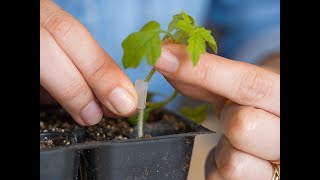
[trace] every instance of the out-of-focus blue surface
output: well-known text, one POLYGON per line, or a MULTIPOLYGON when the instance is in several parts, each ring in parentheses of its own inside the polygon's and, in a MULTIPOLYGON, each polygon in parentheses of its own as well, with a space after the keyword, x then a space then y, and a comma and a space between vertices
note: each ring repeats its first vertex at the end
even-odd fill
MULTIPOLYGON (((121 58, 123 53, 121 45, 122 41, 131 33, 137 31, 147 22, 151 20, 155 20, 159 22, 162 28, 166 29, 168 24, 171 20, 172 15, 179 13, 183 10, 192 16, 199 25, 211 24, 215 28, 224 30, 222 34, 217 40, 220 55, 238 60, 254 63, 258 63, 261 58, 266 55, 271 53, 280 51, 280 4, 279 0, 98 0, 94 1, 90 0, 55 0, 55 2, 85 25, 96 40, 113 58, 122 68, 121 58)), ((156 91, 168 95, 174 90, 160 74, 156 73, 151 80, 149 88, 150 91, 156 91)), ((144 79, 151 68, 145 62, 136 69, 130 69, 124 70, 133 82, 138 79, 144 79)), ((178 104, 172 103, 170 108, 175 108, 178 104)))

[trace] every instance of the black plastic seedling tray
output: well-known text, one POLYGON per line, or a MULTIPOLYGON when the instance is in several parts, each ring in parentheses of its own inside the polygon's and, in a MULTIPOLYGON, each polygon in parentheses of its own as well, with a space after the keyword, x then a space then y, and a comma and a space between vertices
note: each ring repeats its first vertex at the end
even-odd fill
POLYGON ((146 138, 88 142, 82 142, 84 132, 80 129, 69 134, 71 144, 67 146, 54 147, 49 149, 40 149, 40 175, 42 180, 60 180, 64 179, 95 180, 169 180, 187 180, 195 136, 203 134, 208 134, 213 132, 177 114, 167 110, 163 110, 164 113, 174 115, 179 120, 186 124, 190 128, 190 132, 172 135, 157 131, 151 132, 152 136, 146 138))

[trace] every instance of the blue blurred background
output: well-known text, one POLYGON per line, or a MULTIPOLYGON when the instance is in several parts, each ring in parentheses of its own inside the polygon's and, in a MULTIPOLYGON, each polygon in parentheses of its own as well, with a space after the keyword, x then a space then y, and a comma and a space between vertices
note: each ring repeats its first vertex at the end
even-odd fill
MULTIPOLYGON (((146 23, 151 20, 155 20, 159 22, 162 28, 166 29, 168 24, 171 20, 172 15, 182 12, 182 10, 194 17, 198 25, 204 26, 212 30, 217 42, 219 51, 219 55, 236 60, 242 61, 255 64, 259 64, 263 58, 271 54, 280 52, 280 0, 120 0, 55 0, 55 2, 85 25, 96 40, 113 58, 122 68, 121 58, 123 53, 121 45, 122 41, 131 33, 137 31, 146 23)), ((149 90, 159 92, 168 95, 174 90, 159 73, 156 73, 150 83, 149 90)), ((128 69, 124 70, 134 83, 138 79, 144 79, 151 68, 144 62, 138 69, 128 69)), ((183 97, 179 96, 175 101, 169 105, 170 108, 177 109, 183 101, 183 97)))

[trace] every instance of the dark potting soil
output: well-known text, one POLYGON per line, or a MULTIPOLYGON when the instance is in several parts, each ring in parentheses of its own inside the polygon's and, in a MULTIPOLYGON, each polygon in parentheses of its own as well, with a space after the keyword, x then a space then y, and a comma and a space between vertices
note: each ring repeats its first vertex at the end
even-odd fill
MULTIPOLYGON (((64 110, 61 110, 53 112, 40 112, 40 133, 52 132, 73 133, 83 130, 85 134, 84 142, 101 141, 114 140, 118 140, 131 139, 136 137, 137 127, 133 127, 126 118, 118 119, 103 117, 101 121, 98 124, 90 126, 82 127, 75 122, 73 120, 64 110)), ((174 115, 167 114, 160 110, 156 110, 151 113, 147 122, 144 126, 144 134, 145 134, 143 138, 147 138, 153 136, 158 136, 190 132, 191 128, 186 125, 181 121, 177 119, 174 115)), ((56 144, 49 138, 40 140, 40 149, 50 148, 58 146, 63 146, 71 144, 68 139, 64 139, 62 143, 56 144)))
POLYGON ((76 122, 72 120, 71 116, 64 111, 62 110, 56 110, 58 111, 50 112, 40 112, 40 133, 55 132, 62 132, 62 133, 66 132, 70 132, 70 130, 77 129, 80 127, 76 122))
POLYGON ((95 141, 114 140, 119 140, 132 138, 132 135, 133 129, 126 119, 116 119, 106 118, 104 117, 98 124, 91 126, 86 127, 86 131, 87 135, 86 141, 95 141))
POLYGON ((67 138, 55 139, 46 138, 42 140, 40 140, 40 149, 51 148, 61 146, 66 146, 71 144, 71 143, 67 138))
POLYGON ((49 139, 50 140, 40 140, 40 149, 45 148, 51 148, 56 146, 53 144, 53 140, 49 139))
MULTIPOLYGON (((144 134, 154 136, 159 136, 175 134, 186 133, 191 131, 191 128, 188 126, 182 121, 176 118, 176 116, 169 114, 167 114, 160 110, 154 110, 150 115, 148 121, 144 126, 144 134)), ((135 129, 136 131, 136 126, 135 129)))

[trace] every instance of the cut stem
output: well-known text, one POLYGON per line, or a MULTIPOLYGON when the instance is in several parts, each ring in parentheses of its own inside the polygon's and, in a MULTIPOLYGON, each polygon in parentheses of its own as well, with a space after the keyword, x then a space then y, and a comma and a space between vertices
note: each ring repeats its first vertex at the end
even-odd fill
MULTIPOLYGON (((138 120, 138 138, 141 138, 143 135, 143 123, 144 113, 144 109, 139 109, 138 120)), ((153 67, 150 72, 148 74, 145 80, 147 82, 149 82, 151 78, 155 72, 156 71, 153 67)))
POLYGON ((141 138, 143 135, 143 123, 144 109, 140 109, 139 111, 138 120, 138 138, 141 138))
MULTIPOLYGON (((144 113, 144 109, 139 109, 138 120, 138 138, 141 138, 143 135, 143 125, 144 113)), ((171 101, 177 96, 177 92, 175 90, 171 96, 170 96, 165 100, 163 102, 155 103, 152 106, 153 109, 165 106, 167 104, 171 101)), ((148 74, 145 80, 147 82, 149 82, 153 75, 156 71, 156 69, 152 68, 150 72, 148 74)), ((164 33, 168 35, 172 40, 174 44, 175 42, 174 36, 169 32, 167 31, 161 31, 164 33)))

